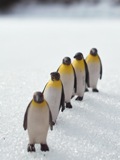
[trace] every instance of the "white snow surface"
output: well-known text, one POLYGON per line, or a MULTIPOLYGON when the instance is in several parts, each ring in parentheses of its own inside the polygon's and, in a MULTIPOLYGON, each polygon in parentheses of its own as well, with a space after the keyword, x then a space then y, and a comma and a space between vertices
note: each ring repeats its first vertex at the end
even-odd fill
POLYGON ((22 18, 0 18, 0 159, 3 160, 80 160, 120 160, 120 71, 119 67, 120 55, 120 20, 95 20, 91 19, 87 20, 79 19, 66 19, 38 18, 34 19, 22 18), (103 78, 98 84, 99 93, 93 93, 91 90, 84 95, 84 99, 82 102, 78 102, 73 99, 72 101, 73 109, 66 109, 63 113, 60 112, 55 126, 53 131, 49 130, 47 140, 50 151, 46 153, 40 151, 40 146, 36 144, 36 153, 27 153, 28 136, 27 131, 24 131, 23 126, 23 119, 26 108, 31 99, 34 92, 37 91, 42 91, 46 83, 50 77, 50 72, 56 71, 65 56, 69 56, 72 60, 75 53, 79 51, 83 53, 85 58, 88 55, 89 51, 93 47, 97 48, 103 64, 103 78))

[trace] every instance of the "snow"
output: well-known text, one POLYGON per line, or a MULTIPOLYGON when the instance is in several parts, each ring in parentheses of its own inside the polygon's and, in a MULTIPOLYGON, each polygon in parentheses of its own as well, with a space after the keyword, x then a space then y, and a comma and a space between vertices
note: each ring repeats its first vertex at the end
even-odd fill
POLYGON ((120 88, 120 74, 119 66, 120 53, 119 55, 120 47, 119 43, 120 41, 120 20, 92 19, 67 19, 59 18, 61 19, 51 18, 19 18, 15 17, 9 18, 1 17, 0 20, 0 110, 0 159, 3 160, 9 159, 10 160, 62 160, 60 159, 69 160, 120 160, 120 88), (28 153, 26 149, 28 142, 28 136, 26 131, 24 131, 22 126, 25 110, 35 91, 42 91, 46 83, 50 77, 50 72, 56 71, 61 62, 63 57, 68 56, 72 59, 75 53, 79 51, 83 53, 85 58, 92 47, 96 47, 98 49, 103 65, 103 79, 98 83, 99 93, 94 93, 90 91, 86 93, 82 102, 77 102, 73 99, 72 101, 73 107, 72 109, 67 109, 59 114, 56 124, 53 131, 49 131, 47 140, 50 151, 46 153, 40 152, 40 146, 36 145, 36 153, 28 153))

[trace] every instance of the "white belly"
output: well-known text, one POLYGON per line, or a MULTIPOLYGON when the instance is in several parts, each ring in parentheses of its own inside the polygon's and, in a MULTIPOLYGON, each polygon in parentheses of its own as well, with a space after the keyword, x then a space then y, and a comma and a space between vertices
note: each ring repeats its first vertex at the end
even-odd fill
POLYGON ((84 94, 85 88, 86 83, 85 85, 85 71, 76 70, 75 68, 76 75, 77 81, 77 88, 76 95, 80 96, 81 98, 84 94))
POLYGON ((44 92, 44 97, 47 102, 48 102, 52 115, 53 122, 56 122, 56 120, 58 116, 60 104, 62 91, 62 88, 55 88, 51 87, 53 88, 46 88, 44 92))
POLYGON ((30 142, 28 143, 32 144, 39 143, 39 144, 43 143, 44 144, 46 143, 46 139, 49 127, 49 111, 48 106, 42 107, 43 108, 36 107, 32 107, 30 106, 28 113, 28 117, 27 122, 28 130, 29 140, 30 142))
POLYGON ((72 94, 73 94, 74 84, 74 74, 68 74, 62 75, 61 73, 61 79, 63 84, 65 97, 65 102, 70 102, 72 94))
POLYGON ((100 64, 98 63, 88 63, 89 77, 89 83, 91 88, 96 88, 97 86, 98 79, 100 76, 100 64))

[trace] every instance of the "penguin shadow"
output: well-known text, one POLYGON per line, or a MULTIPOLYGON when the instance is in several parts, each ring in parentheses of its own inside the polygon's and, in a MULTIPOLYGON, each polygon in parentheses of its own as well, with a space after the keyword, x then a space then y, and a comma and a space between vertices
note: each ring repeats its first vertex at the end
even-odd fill
POLYGON ((74 112, 75 111, 77 111, 77 109, 82 110, 80 109, 84 108, 84 105, 87 99, 85 95, 84 94, 83 100, 79 101, 81 100, 76 100, 77 97, 79 97, 75 95, 71 100, 71 103, 73 107, 74 112), (75 109, 76 110, 74 110, 74 109, 75 109))
POLYGON ((99 126, 100 126, 105 129, 107 128, 112 131, 114 127, 114 129, 118 129, 120 128, 117 122, 117 118, 119 121, 120 109, 120 101, 118 95, 112 95, 111 93, 107 93, 103 91, 98 92, 97 94, 93 92, 89 93, 88 91, 87 95, 84 95, 83 101, 76 101, 75 98, 75 96, 72 100, 73 109, 72 112, 77 116, 78 112, 82 118, 83 115, 81 114, 83 114, 87 115, 86 119, 89 119, 89 122, 93 123, 96 127, 99 126), (114 125, 115 119, 116 121, 116 125, 114 125))
POLYGON ((112 132, 114 127, 116 131, 116 128, 120 128, 118 123, 117 122, 117 118, 119 121, 120 110, 119 106, 120 102, 118 98, 118 96, 114 96, 116 97, 114 99, 112 95, 101 91, 98 96, 98 98, 94 98, 94 95, 93 97, 89 97, 89 99, 86 99, 84 105, 83 109, 84 109, 87 114, 85 115, 89 115, 86 117, 90 119, 89 120, 93 121, 96 125, 100 126, 105 129, 107 128, 108 130, 112 130, 112 132), (115 123, 116 120, 116 125, 115 123), (117 100, 117 104, 116 102, 117 100))
POLYGON ((94 95, 103 96, 104 99, 104 97, 113 99, 113 98, 117 100, 119 100, 120 98, 119 97, 119 93, 117 94, 109 92, 106 91, 106 92, 102 90, 99 89, 99 92, 93 92, 91 88, 89 88, 89 91, 85 92, 84 98, 85 97, 87 96, 85 95, 94 95))
MULTIPOLYGON (((96 96, 100 97, 98 99, 94 99, 94 97, 95 93, 90 93, 90 96, 88 97, 85 95, 83 99, 83 101, 77 101, 75 100, 76 96, 71 99, 71 101, 73 108, 71 109, 66 108, 64 112, 62 113, 60 110, 56 123, 53 127, 53 131, 51 132, 54 132, 54 129, 58 130, 62 130, 67 139, 69 136, 71 140, 72 138, 74 143, 75 142, 74 139, 76 139, 78 141, 85 139, 87 139, 88 142, 92 144, 93 142, 93 133, 92 129, 99 127, 98 126, 102 129, 100 130, 106 131, 106 129, 113 131, 113 128, 116 129, 116 126, 114 126, 114 120, 106 114, 109 109, 114 111, 115 113, 115 108, 110 105, 109 107, 109 99, 114 99, 112 94, 111 96, 111 94, 100 91, 96 96), (88 124, 92 124, 90 130, 90 127, 87 127, 86 121, 88 124), (108 101, 105 100, 108 99, 108 101), (74 119, 73 121, 71 120, 74 119)), ((70 158, 68 154, 65 154, 65 151, 60 152, 57 148, 52 148, 52 146, 48 144, 50 149, 50 151, 48 152, 44 152, 40 151, 40 145, 36 145, 36 152, 29 155, 32 155, 33 159, 40 158, 44 160, 49 159, 49 156, 54 158, 55 160, 54 156, 61 157, 61 159, 68 159, 70 158)), ((97 137, 94 137, 97 142, 108 144, 108 140, 104 138, 102 138, 99 134, 95 136, 97 137)), ((115 95, 115 100, 119 100, 117 95, 116 97, 115 95)), ((116 109, 116 113, 118 110, 119 109, 116 109)), ((119 125, 118 128, 120 129, 119 125)), ((111 115, 114 116, 114 115, 115 114, 111 115)), ((113 145, 115 145, 114 142, 113 145)), ((59 144, 62 145, 64 144, 59 144)), ((98 132, 99 133, 99 129, 98 132)))
MULTIPOLYGON (((82 144, 80 143, 85 141, 84 140, 91 145, 98 146, 98 144, 102 144, 106 145, 103 147, 108 147, 108 150, 111 151, 108 145, 108 143, 113 146, 116 144, 114 142, 111 144, 104 135, 105 134, 100 135, 99 132, 100 132, 98 128, 97 132, 95 136, 94 130, 98 125, 101 129, 102 127, 103 133, 106 129, 106 126, 103 124, 99 124, 101 117, 97 116, 95 112, 93 112, 91 105, 89 106, 88 105, 90 101, 92 104, 92 98, 86 105, 86 101, 79 102, 72 100, 73 106, 73 108, 72 109, 68 109, 66 108, 64 112, 60 114, 57 120, 52 132, 54 132, 54 129, 60 132, 65 135, 65 138, 62 140, 65 141, 67 140, 63 140, 66 138, 68 140, 67 144, 63 143, 61 139, 60 147, 62 150, 60 152, 59 148, 55 147, 51 144, 48 144, 50 149, 50 151, 48 152, 44 152, 40 151, 40 146, 38 145, 36 145, 36 152, 29 155, 28 156, 31 160, 31 155, 33 159, 40 159, 45 160, 49 159, 49 157, 54 160, 57 154, 57 157, 60 157, 60 159, 66 159, 66 160, 70 159, 70 155, 73 156, 72 150, 74 151, 74 147, 75 145, 79 146, 80 144, 80 148, 83 146, 83 151, 85 147, 86 147, 84 143, 82 144), (73 146, 69 146, 69 140, 71 139, 73 146), (90 124, 92 124, 90 130, 90 125, 88 128, 87 123, 90 124), (68 150, 66 154, 66 148, 65 145, 67 146, 69 151, 68 150), (85 108, 88 107, 90 107, 91 111, 88 109, 85 108), (83 105, 81 109, 80 103, 81 104, 83 105), (69 114, 71 115, 69 116, 65 116, 69 114), (72 121, 73 117, 75 119, 72 121), (63 149, 61 148, 63 148, 65 147, 65 149, 63 149), (93 137, 94 135, 94 139, 93 137)), ((77 147, 77 151, 80 152, 80 149, 78 149, 77 147)), ((95 105, 98 103, 94 103, 95 105)), ((74 159, 77 157, 73 157, 74 159)), ((60 138, 59 135, 58 138, 60 138)))
MULTIPOLYGON (((65 129, 65 134, 69 134, 72 138, 75 137, 79 140, 78 141, 81 139, 85 139, 89 142, 88 143, 96 145, 96 146, 104 144, 105 147, 108 148, 109 151, 111 151, 111 147, 109 147, 108 144, 110 144, 110 146, 115 146, 116 144, 116 142, 112 139, 109 141, 108 137, 106 136, 107 132, 108 134, 111 133, 115 138, 119 139, 119 134, 116 134, 118 133, 113 131, 119 131, 120 129, 119 122, 117 123, 115 123, 116 115, 114 118, 115 113, 111 112, 111 110, 114 110, 114 108, 110 107, 110 112, 108 106, 104 107, 104 102, 102 102, 102 103, 97 100, 94 100, 94 102, 92 98, 87 101, 83 102, 83 105, 81 109, 80 104, 80 102, 74 103, 73 115, 75 115, 74 122, 70 123, 68 121, 68 126, 70 126, 65 129), (68 133, 70 128, 74 131, 69 133, 68 133), (98 105, 99 103, 99 107, 95 107, 98 105), (105 107, 105 109, 103 108, 105 107)), ((104 94, 107 95, 103 98, 106 99, 106 97, 112 97, 108 95, 110 94, 104 94)), ((119 111, 117 118, 119 119, 119 115, 120 113, 119 111)), ((105 95, 101 93, 103 97, 105 95)), ((118 111, 119 110, 114 111, 117 113, 118 111)))
POLYGON ((99 94, 105 97, 103 98, 115 99, 115 100, 120 102, 120 98, 119 94, 111 93, 107 93, 102 91, 98 92, 101 93, 99 94))
POLYGON ((27 158, 28 159, 32 159, 30 158, 34 159, 37 159, 46 160, 49 155, 49 153, 48 152, 44 152, 40 151, 40 149, 37 144, 36 146, 35 144, 36 152, 29 153, 29 151, 26 156, 27 158))
MULTIPOLYGON (((91 105, 89 106, 85 105, 84 108, 80 108, 80 106, 74 105, 74 109, 72 110, 70 118, 64 120, 67 122, 65 123, 64 134, 66 135, 66 139, 68 136, 73 142, 73 146, 76 145, 80 145, 81 148, 81 142, 87 141, 88 144, 93 145, 96 147, 104 145, 104 148, 107 148, 108 151, 111 152, 111 148, 115 146, 116 144, 116 143, 111 137, 111 140, 108 140, 110 139, 106 136, 109 136, 109 133, 113 135, 113 138, 116 137, 119 139, 118 133, 118 135, 114 133, 114 130, 116 130, 116 127, 113 120, 112 123, 109 119, 109 117, 105 117, 104 119, 105 114, 103 116, 101 112, 99 116, 99 110, 97 114, 93 109, 95 106, 91 107, 91 105), (70 120, 74 117, 74 121, 70 120), (86 108, 86 107, 90 107, 91 108, 86 108), (108 118, 107 120, 105 119, 108 118), (109 143, 109 147, 108 145, 109 143)), ((83 148, 86 147, 83 142, 83 148)), ((117 126, 119 131, 120 127, 118 126, 117 126)), ((91 101, 89 102, 92 102, 92 98, 91 101)), ((96 105, 96 103, 94 104, 96 105)))
MULTIPOLYGON (((66 159, 66 160, 70 159, 70 148, 72 147, 68 145, 70 145, 69 141, 66 140, 69 139, 70 135, 66 133, 70 133, 69 132, 67 129, 68 125, 69 127, 68 120, 63 117, 67 115, 62 115, 64 114, 62 113, 60 114, 55 124, 52 132, 49 132, 48 142, 50 150, 48 154, 45 153, 45 157, 49 159, 49 157, 54 160, 59 159, 66 159), (57 154, 57 158, 56 156, 57 154)), ((68 114, 69 110, 69 108, 66 112, 66 114, 68 114)), ((65 111, 64 112, 65 114, 65 111)))

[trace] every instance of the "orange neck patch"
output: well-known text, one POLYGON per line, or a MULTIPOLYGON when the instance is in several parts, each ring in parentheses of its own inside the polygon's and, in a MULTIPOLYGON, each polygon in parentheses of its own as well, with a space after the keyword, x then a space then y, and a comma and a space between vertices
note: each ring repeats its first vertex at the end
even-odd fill
POLYGON ((98 55, 94 56, 93 56, 90 54, 89 54, 86 59, 87 64, 88 63, 90 63, 93 62, 91 63, 99 62, 99 58, 98 55))
POLYGON ((72 62, 74 68, 78 69, 79 70, 85 70, 84 60, 83 59, 81 60, 75 60, 77 59, 73 60, 73 64, 72 62))

